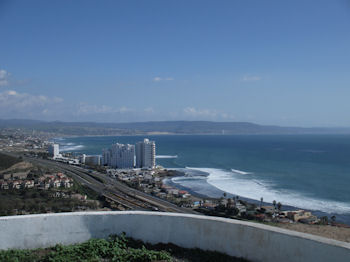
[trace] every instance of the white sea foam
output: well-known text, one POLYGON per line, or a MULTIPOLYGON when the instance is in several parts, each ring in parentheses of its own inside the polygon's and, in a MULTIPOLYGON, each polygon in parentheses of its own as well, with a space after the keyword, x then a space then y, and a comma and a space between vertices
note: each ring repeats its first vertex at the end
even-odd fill
POLYGON ((185 168, 175 168, 172 170, 178 170, 184 173, 186 175, 182 176, 178 176, 171 179, 174 183, 176 183, 180 184, 183 182, 189 181, 194 180, 192 181, 199 180, 206 180, 208 174, 204 172, 202 176, 198 171, 192 171, 196 169, 187 167, 185 168))
POLYGON ((80 150, 85 147, 82 145, 78 145, 72 146, 74 145, 70 145, 68 146, 64 146, 60 147, 60 152, 63 152, 72 151, 80 150))
POLYGON ((275 200, 282 203, 282 205, 288 205, 311 210, 316 210, 329 213, 348 214, 350 213, 350 204, 348 203, 324 199, 319 199, 299 193, 285 190, 280 190, 273 188, 274 185, 270 182, 250 178, 250 176, 244 176, 226 170, 211 168, 190 168, 198 171, 208 173, 207 182, 217 188, 223 191, 240 196, 258 200, 263 196, 264 202, 271 202, 275 200))
POLYGON ((244 175, 248 175, 253 173, 250 172, 247 172, 235 169, 231 169, 232 172, 244 175))
POLYGON ((203 176, 178 176, 180 177, 176 177, 172 178, 172 181, 175 183, 179 183, 190 180, 206 180, 207 178, 203 176))
POLYGON ((178 158, 178 156, 176 155, 156 155, 156 159, 171 159, 178 158))

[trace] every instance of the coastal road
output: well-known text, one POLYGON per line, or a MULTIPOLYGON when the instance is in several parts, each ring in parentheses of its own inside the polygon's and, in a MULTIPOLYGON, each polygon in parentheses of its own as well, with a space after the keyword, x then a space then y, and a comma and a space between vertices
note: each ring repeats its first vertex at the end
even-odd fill
POLYGON ((122 183, 116 180, 96 171, 91 172, 81 167, 77 167, 66 164, 53 161, 35 158, 30 158, 24 157, 27 161, 36 162, 43 165, 54 167, 66 172, 79 182, 106 197, 120 204, 127 209, 136 210, 157 210, 167 212, 187 213, 194 214, 198 213, 188 208, 181 208, 174 204, 129 187, 122 183))

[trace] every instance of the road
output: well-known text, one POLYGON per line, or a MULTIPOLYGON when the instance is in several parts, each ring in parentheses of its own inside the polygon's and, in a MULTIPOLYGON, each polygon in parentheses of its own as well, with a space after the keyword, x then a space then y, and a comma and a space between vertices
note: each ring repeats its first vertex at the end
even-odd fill
POLYGON ((187 213, 194 214, 198 213, 188 208, 181 208, 174 204, 129 187, 122 183, 116 180, 96 171, 91 172, 81 167, 77 167, 66 164, 48 160, 24 157, 25 161, 36 162, 43 165, 54 167, 65 172, 82 184, 121 205, 126 209, 135 210, 157 210, 167 212, 187 213))

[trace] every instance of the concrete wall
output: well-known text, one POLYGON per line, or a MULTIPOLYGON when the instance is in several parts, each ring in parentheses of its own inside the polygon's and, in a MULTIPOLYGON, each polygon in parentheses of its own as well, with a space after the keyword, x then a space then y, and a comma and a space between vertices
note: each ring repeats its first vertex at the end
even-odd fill
POLYGON ((206 250, 216 250, 234 256, 243 257, 253 261, 334 261, 350 262, 350 243, 342 242, 254 223, 222 218, 171 213, 128 211, 124 212, 88 212, 47 214, 20 216, 0 217, 0 249, 19 248, 19 249, 45 247, 51 246, 58 243, 67 244, 82 242, 92 238, 104 238, 111 234, 119 234, 125 231, 128 236, 148 242, 153 243, 161 242, 166 243, 170 242, 183 247, 192 248, 196 247, 206 250))

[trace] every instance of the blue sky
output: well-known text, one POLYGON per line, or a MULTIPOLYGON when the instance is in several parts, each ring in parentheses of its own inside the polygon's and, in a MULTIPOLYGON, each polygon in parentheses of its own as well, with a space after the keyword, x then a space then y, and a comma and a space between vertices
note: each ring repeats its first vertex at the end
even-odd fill
POLYGON ((26 118, 48 120, 114 122, 161 120, 192 120, 241 121, 288 126, 350 126, 350 0, 279 1, 244 0, 217 1, 167 1, 163 0, 135 1, 20 1, 0 0, 0 118, 26 118))

